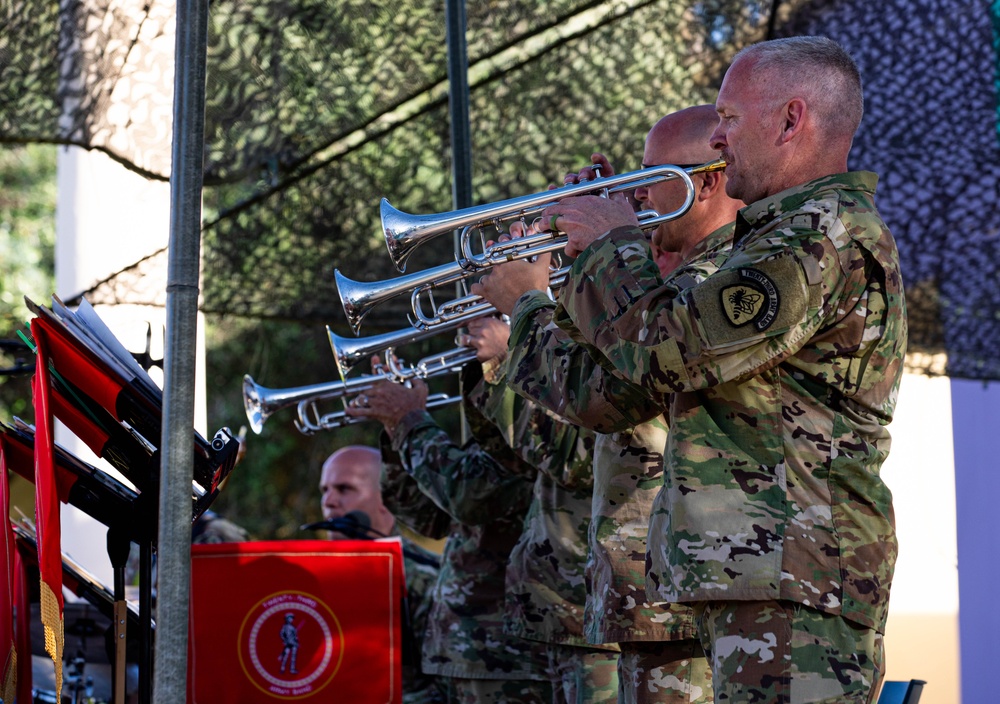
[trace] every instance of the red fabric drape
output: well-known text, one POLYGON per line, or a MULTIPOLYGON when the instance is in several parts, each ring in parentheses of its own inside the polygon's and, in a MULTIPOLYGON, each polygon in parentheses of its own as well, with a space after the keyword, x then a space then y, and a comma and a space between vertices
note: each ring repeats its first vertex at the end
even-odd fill
MULTIPOLYGON (((14 612, 16 580, 15 560, 16 546, 9 519, 10 507, 10 496, 3 438, 0 437, 0 513, 0 556, 2 560, 0 567, 0 700, 13 702, 16 687, 17 671, 17 650, 15 636, 14 612)), ((30 659, 30 652, 21 655, 30 659)))
POLYGON ((54 452, 47 345, 45 333, 35 318, 31 323, 31 330, 36 346, 36 369, 33 381, 33 397, 35 416, 35 462, 36 528, 41 588, 40 601, 41 619, 44 627, 46 652, 52 657, 55 668, 56 697, 61 699, 63 647, 64 643, 60 509, 54 466, 54 452))
POLYGON ((191 633, 189 653, 189 701, 193 704, 234 704, 252 701, 340 701, 358 704, 400 702, 400 603, 404 585, 400 544, 395 542, 309 540, 192 545, 191 633))

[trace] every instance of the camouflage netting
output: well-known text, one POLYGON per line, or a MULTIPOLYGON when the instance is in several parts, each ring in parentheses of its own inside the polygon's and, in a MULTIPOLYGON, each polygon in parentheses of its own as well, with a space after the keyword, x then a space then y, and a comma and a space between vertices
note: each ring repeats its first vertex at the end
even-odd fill
MULTIPOLYGON (((867 110, 850 166, 880 173, 879 205, 899 242, 911 321, 911 350, 928 355, 947 353, 947 374, 1000 380, 1000 150, 998 146, 997 55, 994 27, 1000 6, 967 0, 701 0, 492 0, 467 4, 474 196, 481 203, 540 190, 600 148, 625 169, 638 168, 645 131, 661 114, 696 102, 712 102, 731 55, 748 43, 771 36, 825 33, 845 45, 858 60, 866 85, 867 110)), ((452 207, 444 0, 372 3, 368 0, 216 0, 211 4, 206 127, 203 310, 210 313, 328 323, 347 334, 333 278, 335 267, 357 280, 394 276, 377 222, 380 196, 406 211, 428 213, 452 207)), ((70 143, 103 150, 151 179, 168 177, 173 11, 156 1, 131 9, 105 0, 86 0, 61 15, 55 2, 12 0, 0 23, 0 140, 70 143)), ((139 285, 147 273, 166 264, 162 251, 102 283, 86 294, 93 302, 152 301, 163 292, 139 285)), ((408 270, 446 261, 452 248, 447 238, 418 252, 408 270)), ((382 306, 370 315, 370 327, 400 327, 403 304, 382 306)))

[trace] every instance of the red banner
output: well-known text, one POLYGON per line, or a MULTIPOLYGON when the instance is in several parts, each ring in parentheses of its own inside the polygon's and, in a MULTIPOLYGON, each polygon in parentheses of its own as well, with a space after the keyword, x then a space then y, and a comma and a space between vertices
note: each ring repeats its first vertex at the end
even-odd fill
POLYGON ((40 579, 40 602, 41 618, 44 628, 46 652, 52 657, 55 666, 56 696, 61 698, 63 649, 64 645, 60 506, 55 475, 52 412, 50 404, 49 361, 46 336, 36 318, 31 321, 31 332, 36 344, 36 368, 33 383, 33 400, 35 416, 35 446, 34 451, 36 508, 35 513, 40 579))
POLYGON ((311 540, 192 545, 191 631, 189 655, 189 703, 194 704, 234 704, 246 702, 350 702, 354 704, 400 704, 401 650, 400 606, 404 587, 401 551, 399 541, 315 541, 311 540))
MULTIPOLYGON (((16 546, 9 519, 10 505, 10 498, 3 438, 0 436, 0 557, 2 561, 0 568, 0 701, 13 702, 16 688, 17 662, 17 652, 15 640, 14 607, 15 603, 15 562, 16 546)), ((30 658, 30 653, 23 653, 22 657, 30 658)))

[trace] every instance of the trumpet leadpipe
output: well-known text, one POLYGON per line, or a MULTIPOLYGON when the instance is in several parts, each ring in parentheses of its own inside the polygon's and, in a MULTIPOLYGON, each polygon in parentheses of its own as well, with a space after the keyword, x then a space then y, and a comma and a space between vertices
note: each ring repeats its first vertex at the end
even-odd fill
POLYGON ((244 408, 251 428, 255 434, 260 434, 267 419, 278 410, 295 405, 306 399, 318 398, 331 399, 358 393, 371 386, 375 380, 369 377, 360 377, 344 381, 340 380, 326 383, 280 389, 265 387, 255 382, 249 374, 244 376, 243 385, 244 408))
MULTIPOLYGON (((692 203, 694 187, 690 175, 725 169, 725 163, 722 159, 687 169, 668 164, 651 167, 623 174, 604 177, 585 182, 483 205, 435 214, 409 214, 394 208, 384 197, 379 205, 383 230, 390 257, 399 271, 405 271, 406 262, 416 247, 444 233, 489 225, 497 225, 510 220, 528 218, 563 198, 600 192, 610 195, 678 177, 686 183, 692 203)), ((678 217, 686 212, 686 208, 674 215, 678 217)))

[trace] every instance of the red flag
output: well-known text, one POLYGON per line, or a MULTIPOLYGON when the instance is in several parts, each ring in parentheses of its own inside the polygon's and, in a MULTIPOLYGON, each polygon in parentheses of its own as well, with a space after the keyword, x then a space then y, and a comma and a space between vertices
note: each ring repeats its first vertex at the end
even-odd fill
POLYGON ((366 704, 400 703, 401 652, 400 606, 403 584, 401 549, 398 542, 308 540, 192 545, 191 634, 189 653, 189 703, 194 704, 233 704, 247 702, 315 702, 338 701, 366 704))
POLYGON ((18 660, 17 685, 17 702, 31 702, 33 681, 32 676, 31 641, 30 625, 31 621, 30 592, 28 584, 27 570, 22 553, 15 553, 15 575, 16 637, 17 651, 26 655, 18 660))
POLYGON ((40 578, 40 601, 41 619, 44 627, 46 652, 52 657, 55 668, 56 699, 61 699, 63 647, 64 641, 60 507, 53 461, 54 454, 47 346, 45 334, 36 318, 31 323, 31 332, 36 344, 36 368, 33 383, 33 397, 35 416, 35 484, 36 506, 35 514, 40 578))
MULTIPOLYGON (((0 436, 0 512, 0 555, 4 561, 0 568, 0 701, 13 702, 16 689, 17 669, 17 650, 15 638, 14 615, 15 593, 15 562, 16 546, 10 523, 10 497, 3 439, 0 436)), ((30 652, 22 655, 30 659, 30 652)))

